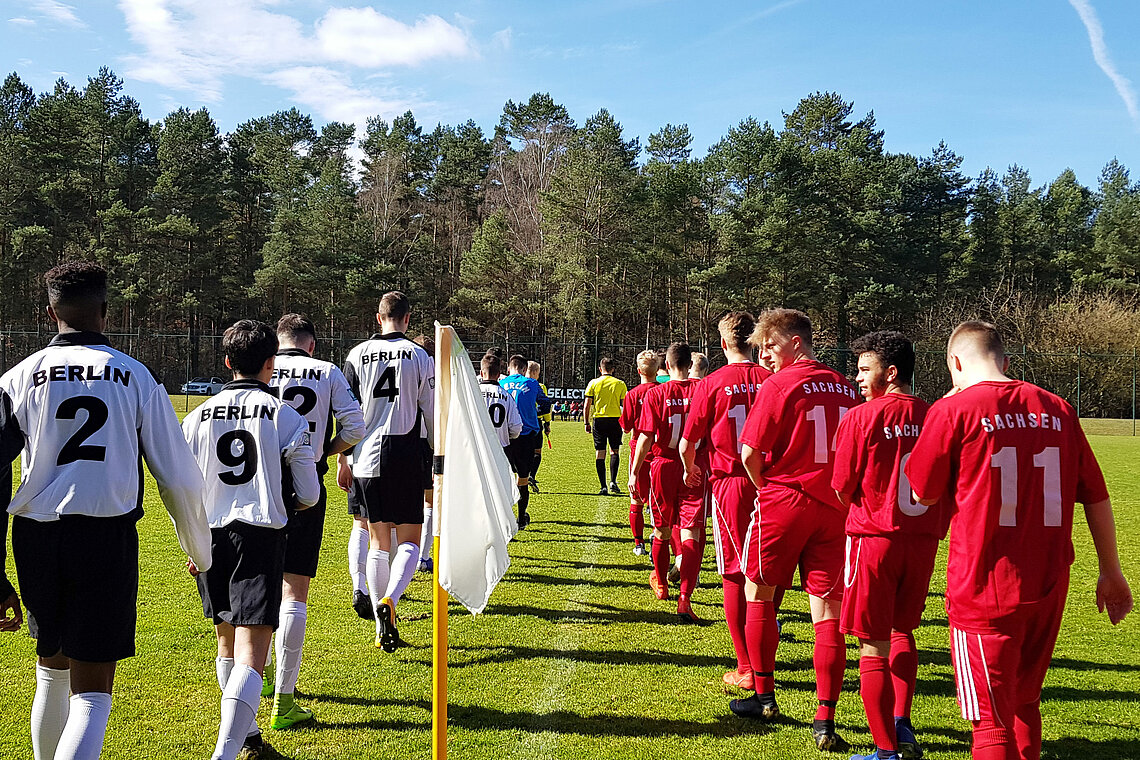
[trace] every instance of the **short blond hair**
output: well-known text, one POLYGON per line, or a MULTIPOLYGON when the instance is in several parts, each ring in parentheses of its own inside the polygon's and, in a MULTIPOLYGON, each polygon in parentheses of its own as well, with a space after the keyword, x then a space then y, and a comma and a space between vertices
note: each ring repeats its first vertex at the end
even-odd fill
POLYGON ((805 313, 794 309, 777 308, 763 311, 756 320, 755 327, 749 340, 755 347, 762 347, 765 338, 774 333, 787 338, 794 336, 799 336, 807 347, 812 345, 812 327, 810 319, 805 313))
POLYGON ((650 350, 644 350, 637 355, 636 360, 636 366, 639 373, 646 376, 655 375, 660 366, 660 358, 657 352, 650 350))
POLYGON ((709 369, 709 359, 703 352, 692 352, 692 372, 702 377, 706 375, 709 369))
POLYGON ((951 334, 947 344, 948 353, 953 352, 956 347, 966 343, 980 355, 991 357, 999 362, 1006 357, 1003 338, 995 324, 978 320, 971 320, 959 324, 951 334))

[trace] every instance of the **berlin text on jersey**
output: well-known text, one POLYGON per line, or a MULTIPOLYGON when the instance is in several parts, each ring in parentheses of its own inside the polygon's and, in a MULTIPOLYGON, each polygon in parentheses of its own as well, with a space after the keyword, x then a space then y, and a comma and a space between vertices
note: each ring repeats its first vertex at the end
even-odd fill
POLYGON ((210 408, 204 408, 201 412, 201 420, 206 421, 211 419, 218 420, 274 419, 276 409, 270 406, 258 404, 249 407, 232 405, 226 406, 218 406, 210 408))
POLYGON ((102 367, 66 365, 57 365, 35 371, 32 375, 33 387, 37 387, 47 382, 74 382, 105 381, 119 383, 126 387, 130 386, 131 370, 106 365, 102 367))

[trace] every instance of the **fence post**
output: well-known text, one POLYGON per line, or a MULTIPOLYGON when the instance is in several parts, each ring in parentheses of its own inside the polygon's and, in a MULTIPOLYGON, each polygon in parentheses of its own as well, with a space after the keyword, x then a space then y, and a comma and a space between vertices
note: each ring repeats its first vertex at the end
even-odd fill
POLYGON ((1079 419, 1081 415, 1081 364, 1082 348, 1079 344, 1077 351, 1077 362, 1076 385, 1076 411, 1079 419))
POLYGON ((1137 352, 1135 346, 1132 353, 1132 435, 1136 437, 1136 394, 1137 368, 1136 364, 1137 352))

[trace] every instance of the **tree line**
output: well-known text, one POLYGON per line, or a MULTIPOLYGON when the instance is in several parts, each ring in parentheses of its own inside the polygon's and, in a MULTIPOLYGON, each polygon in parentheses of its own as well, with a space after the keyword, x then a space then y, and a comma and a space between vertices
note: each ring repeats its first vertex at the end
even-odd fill
POLYGON ((295 108, 249 119, 224 135, 206 109, 178 109, 159 121, 149 121, 114 72, 104 67, 80 89, 60 79, 51 92, 37 94, 14 72, 0 90, 0 324, 8 329, 42 322, 41 274, 60 260, 85 256, 102 262, 111 273, 111 329, 216 334, 239 316, 272 319, 286 311, 303 311, 330 334, 367 334, 379 295, 392 288, 411 293, 423 328, 438 318, 484 340, 661 346, 680 337, 700 346, 715 341, 715 321, 726 309, 789 306, 807 310, 827 343, 840 346, 863 331, 891 325, 935 341, 961 316, 994 317, 1024 342, 1056 334, 1055 318, 1108 311, 1128 327, 1084 336, 1103 349, 1136 347, 1135 294, 1140 283, 1140 187, 1117 160, 1108 161, 1094 187, 1083 186, 1071 170, 1040 186, 1019 165, 966 177, 960 156, 943 141, 923 156, 889 152, 873 113, 857 115, 853 104, 832 91, 809 94, 774 124, 750 117, 733 126, 702 156, 694 156, 688 127, 666 123, 642 144, 605 108, 579 122, 546 92, 506 104, 490 135, 474 122, 427 127, 408 112, 394 119, 370 118, 363 134, 344 122, 318 125, 295 108))

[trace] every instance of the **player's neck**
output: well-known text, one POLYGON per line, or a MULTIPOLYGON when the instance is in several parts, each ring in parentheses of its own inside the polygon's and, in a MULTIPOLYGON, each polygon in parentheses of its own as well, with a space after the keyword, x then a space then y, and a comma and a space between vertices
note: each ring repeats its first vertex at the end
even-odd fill
POLYGON ((639 375, 640 379, 640 383, 638 383, 642 385, 651 384, 657 384, 656 380, 656 376, 639 375))
POLYGON ((750 363, 752 360, 750 355, 743 352, 730 349, 726 349, 724 353, 728 364, 746 363, 750 363))
POLYGON ((78 321, 66 322, 62 320, 57 320, 57 329, 59 334, 86 332, 102 333, 105 327, 103 320, 78 321))

